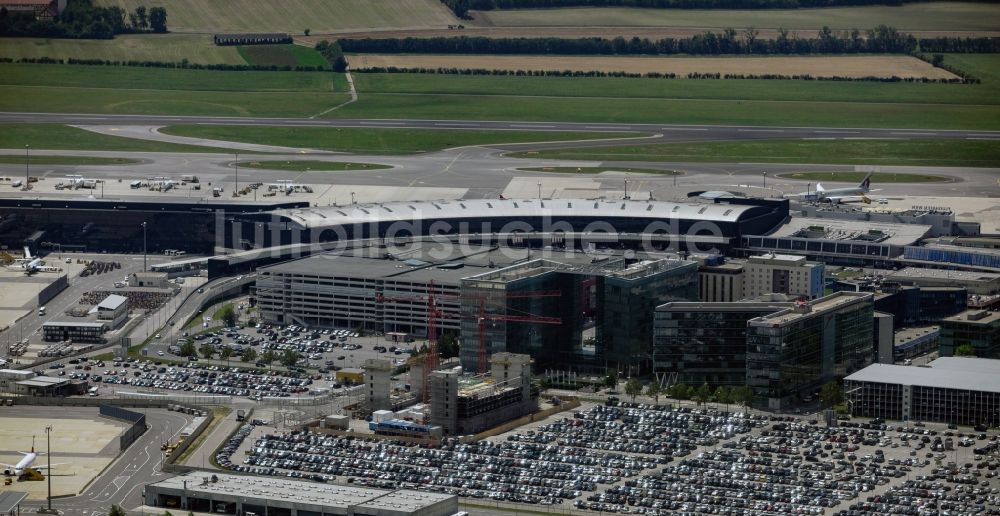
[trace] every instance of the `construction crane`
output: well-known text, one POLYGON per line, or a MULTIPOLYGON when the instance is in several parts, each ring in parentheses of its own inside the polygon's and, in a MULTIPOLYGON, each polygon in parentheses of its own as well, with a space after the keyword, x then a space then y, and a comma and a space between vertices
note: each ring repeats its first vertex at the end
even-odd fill
MULTIPOLYGON (((562 324, 562 318, 530 315, 487 314, 486 310, 487 298, 497 296, 505 300, 523 298, 558 297, 563 294, 558 290, 530 291, 474 296, 464 296, 444 295, 436 297, 461 298, 466 299, 473 298, 479 300, 479 314, 458 316, 464 319, 476 319, 478 327, 479 348, 478 359, 478 373, 485 373, 487 368, 486 322, 520 322, 550 324, 562 324)), ((428 377, 429 373, 435 370, 438 364, 437 333, 437 321, 441 318, 450 317, 437 307, 433 280, 428 285, 428 295, 404 296, 389 296, 379 293, 376 297, 377 303, 392 302, 426 303, 428 320, 427 325, 428 353, 425 359, 422 373, 423 401, 427 402, 429 398, 428 377)))
POLYGON ((426 303, 428 320, 427 327, 428 352, 424 359, 424 364, 422 370, 423 400, 425 404, 429 399, 428 374, 437 368, 437 346, 436 323, 438 318, 444 313, 436 307, 434 292, 434 284, 433 280, 428 283, 428 292, 426 296, 386 296, 380 292, 376 297, 377 303, 392 302, 417 302, 426 303))
MULTIPOLYGON (((486 314, 486 305, 487 295, 481 295, 479 299, 479 313, 477 317, 479 345, 478 362, 478 372, 483 375, 487 369, 486 321, 497 322, 520 322, 562 325, 562 318, 531 315, 514 315, 486 314)), ((548 291, 535 291, 511 292, 500 294, 505 300, 523 298, 558 297, 562 295, 561 291, 555 290, 548 291)))

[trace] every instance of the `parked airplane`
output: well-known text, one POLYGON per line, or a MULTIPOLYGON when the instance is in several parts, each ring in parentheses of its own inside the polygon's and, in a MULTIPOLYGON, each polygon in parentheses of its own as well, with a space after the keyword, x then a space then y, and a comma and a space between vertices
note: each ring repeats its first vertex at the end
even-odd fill
MULTIPOLYGON (((11 475, 19 477, 23 475, 28 468, 36 470, 46 469, 50 467, 49 465, 43 465, 35 466, 34 462, 40 454, 36 453, 33 445, 30 452, 18 452, 25 456, 15 464, 0 463, 5 469, 4 474, 9 476, 11 475)), ((54 467, 58 465, 68 464, 70 463, 59 463, 50 465, 54 467)))
POLYGON ((789 196, 796 197, 808 200, 816 200, 836 204, 841 202, 860 201, 870 202, 866 194, 879 190, 874 190, 870 189, 872 172, 869 172, 857 187, 826 190, 821 183, 817 183, 815 191, 809 191, 789 196))
POLYGON ((40 257, 32 257, 29 249, 26 245, 24 248, 24 258, 19 260, 18 261, 25 272, 25 274, 30 275, 40 271, 43 263, 40 257))

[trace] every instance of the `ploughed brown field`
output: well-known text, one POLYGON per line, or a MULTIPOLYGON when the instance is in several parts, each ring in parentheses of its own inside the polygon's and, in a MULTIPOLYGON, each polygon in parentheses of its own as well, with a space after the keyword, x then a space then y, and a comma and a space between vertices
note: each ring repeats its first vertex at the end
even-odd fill
POLYGON ((365 54, 348 56, 351 69, 359 70, 376 67, 485 69, 503 70, 548 71, 558 70, 645 73, 672 73, 682 76, 692 73, 710 73, 756 75, 774 74, 783 75, 809 75, 815 77, 888 77, 941 79, 956 78, 954 74, 909 56, 832 56, 828 57, 802 56, 758 57, 627 57, 605 56, 535 56, 513 55, 394 55, 365 54))

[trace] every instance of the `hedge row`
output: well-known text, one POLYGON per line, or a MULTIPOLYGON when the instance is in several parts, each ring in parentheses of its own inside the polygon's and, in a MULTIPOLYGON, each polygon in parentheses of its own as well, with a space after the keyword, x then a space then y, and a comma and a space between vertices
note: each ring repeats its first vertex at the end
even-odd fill
POLYGON ((0 58, 0 62, 7 63, 57 64, 104 66, 120 66, 158 68, 166 68, 227 71, 290 71, 315 72, 330 71, 325 67, 277 65, 266 66, 262 65, 209 64, 191 63, 185 59, 180 62, 140 61, 116 61, 96 59, 80 59, 70 58, 65 60, 45 57, 38 58, 20 58, 15 60, 11 58, 0 58))

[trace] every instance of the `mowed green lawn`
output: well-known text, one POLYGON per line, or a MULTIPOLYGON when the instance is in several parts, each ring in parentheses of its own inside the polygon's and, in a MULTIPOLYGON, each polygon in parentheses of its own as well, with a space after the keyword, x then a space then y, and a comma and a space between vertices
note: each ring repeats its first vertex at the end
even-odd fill
POLYGON ((26 156, 22 154, 16 155, 0 155, 0 164, 17 164, 22 165, 26 164, 37 165, 127 165, 140 163, 139 160, 124 158, 118 158, 87 156, 52 156, 44 155, 26 156))
POLYGON ((312 48, 299 45, 288 44, 286 45, 258 45, 238 46, 239 55, 249 64, 264 66, 288 66, 319 67, 329 69, 329 64, 321 54, 312 48))
POLYGON ((939 128, 989 130, 1000 128, 1000 54, 948 55, 945 60, 982 78, 982 84, 940 84, 765 80, 709 80, 482 76, 416 74, 353 74, 361 99, 327 115, 346 118, 436 118, 543 121, 674 123, 689 124, 790 125, 845 127, 939 128))
POLYGON ((27 38, 4 38, 0 47, 0 56, 13 59, 46 57, 56 59, 98 59, 114 61, 143 61, 180 62, 184 59, 196 64, 247 64, 234 46, 214 46, 210 34, 167 34, 159 35, 145 34, 143 35, 118 35, 112 40, 94 40, 27 38))
POLYGON ((765 140, 757 141, 706 142, 567 149, 533 152, 510 153, 512 157, 613 161, 719 162, 726 163, 792 163, 944 166, 995 167, 1000 166, 1000 146, 994 141, 962 140, 765 140))
MULTIPOLYGON (((209 152, 230 153, 230 150, 119 137, 95 133, 78 128, 55 124, 0 124, 0 148, 23 150, 27 144, 32 149, 61 150, 97 150, 147 152, 209 152)), ((42 163, 41 159, 48 159, 46 163, 57 164, 58 157, 29 156, 31 163, 42 163)), ((23 151, 5 158, 11 160, 24 159, 23 151)), ((87 164, 79 161, 80 157, 72 157, 74 163, 87 164)))
POLYGON ((819 29, 825 25, 835 29, 865 29, 884 24, 905 30, 933 30, 940 31, 973 30, 994 31, 1000 16, 1000 5, 985 3, 963 2, 928 2, 907 4, 900 6, 871 6, 801 9, 716 10, 616 8, 579 8, 500 10, 476 12, 477 25, 523 27, 569 26, 694 27, 743 29, 747 27, 799 29, 819 29))
POLYGON ((446 28, 448 24, 462 23, 438 0, 295 0, 273 1, 238 0, 217 1, 195 0, 96 0, 95 4, 103 6, 120 6, 130 13, 140 4, 148 7, 161 6, 166 7, 168 29, 172 32, 216 33, 221 32, 285 32, 300 35, 306 28, 316 33, 354 29, 417 28, 446 28))
POLYGON ((348 100, 344 75, 321 72, 247 72, 124 67, 59 65, 0 64, 0 111, 35 111, 110 114, 144 114, 212 116, 279 116, 308 117, 348 100))
POLYGON ((163 128, 161 132, 174 135, 228 141, 297 147, 367 154, 403 154, 434 151, 459 146, 548 141, 579 140, 629 136, 634 133, 561 132, 531 131, 438 130, 411 129, 296 127, 195 125, 176 125, 163 128))

